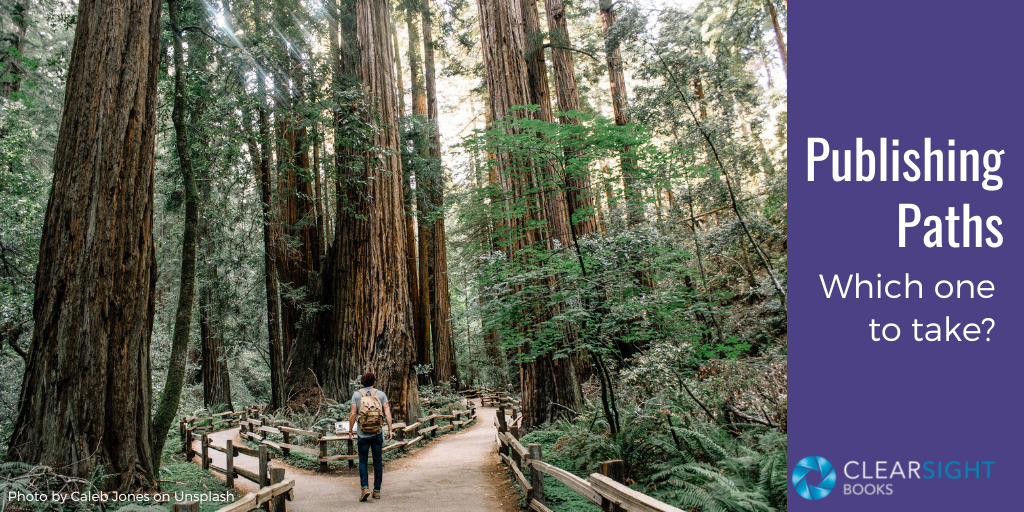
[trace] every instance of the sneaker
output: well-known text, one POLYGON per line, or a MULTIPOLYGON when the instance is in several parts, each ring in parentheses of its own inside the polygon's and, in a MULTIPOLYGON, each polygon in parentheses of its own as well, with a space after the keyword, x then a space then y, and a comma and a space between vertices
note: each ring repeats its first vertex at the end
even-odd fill
POLYGON ((376 499, 380 499, 381 497, 381 495, 379 491, 374 491, 372 495, 373 498, 376 499))
POLYGON ((364 502, 368 499, 371 494, 370 490, 367 488, 363 488, 362 491, 359 501, 364 502))

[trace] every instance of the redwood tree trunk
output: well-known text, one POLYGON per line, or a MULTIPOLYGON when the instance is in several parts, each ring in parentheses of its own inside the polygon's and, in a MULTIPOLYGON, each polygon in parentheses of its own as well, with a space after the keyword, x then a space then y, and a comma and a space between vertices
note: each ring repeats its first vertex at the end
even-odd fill
POLYGON ((264 279, 267 309, 268 343, 271 383, 271 409, 276 410, 285 406, 285 353, 283 347, 281 333, 279 285, 278 278, 275 226, 272 204, 272 178, 271 173, 268 112, 265 103, 266 94, 261 84, 258 88, 259 96, 258 118, 259 144, 250 144, 251 152, 260 147, 258 158, 261 208, 263 219, 264 265, 265 265, 264 279))
MULTIPOLYGON (((556 88, 557 108, 561 112, 580 111, 580 106, 578 88, 574 70, 573 54, 570 50, 571 42, 568 32, 565 10, 561 0, 545 0, 547 22, 551 41, 552 72, 556 88)), ((571 222, 577 237, 582 237, 597 231, 596 208, 592 194, 589 173, 585 170, 580 173, 565 177, 567 204, 571 222)), ((561 116, 559 122, 569 124, 579 124, 579 119, 575 117, 561 116)), ((574 148, 566 147, 567 153, 575 152, 574 148)))
MULTIPOLYGON (((208 282, 199 295, 199 317, 202 360, 201 365, 204 405, 213 412, 220 412, 233 409, 231 394, 229 369, 225 352, 223 332, 219 323, 216 312, 221 309, 215 295, 215 287, 218 280, 218 273, 215 266, 209 265, 206 271, 208 282)), ((208 257, 212 258, 208 251, 204 251, 208 257)))
MULTIPOLYGON (((522 7, 519 0, 478 0, 481 35, 489 98, 490 119, 504 119, 512 106, 530 104, 530 89, 527 62, 524 58, 527 49, 522 7)), ((555 362, 550 354, 537 356, 528 342, 520 348, 520 353, 528 359, 520 364, 524 425, 528 427, 539 425, 578 407, 579 391, 571 358, 562 358, 555 362), (564 407, 551 408, 552 401, 564 407)), ((520 216, 514 215, 510 207, 533 201, 530 210, 544 211, 536 195, 526 193, 536 182, 529 163, 516 162, 507 154, 497 153, 495 157, 497 176, 505 195, 505 227, 515 237, 507 241, 510 258, 521 258, 517 252, 539 240, 541 235, 529 225, 539 219, 530 215, 520 216)), ((545 307, 535 313, 544 316, 549 312, 545 307)), ((513 115, 523 116, 525 111, 520 110, 513 115)))
MULTIPOLYGON (((304 111, 306 100, 304 62, 290 57, 287 75, 280 73, 275 76, 277 85, 274 97, 278 107, 275 113, 279 133, 278 184, 278 203, 280 210, 278 221, 281 237, 277 240, 279 280, 282 286, 281 317, 282 345, 286 367, 290 359, 304 311, 310 301, 315 300, 311 274, 320 272, 321 242, 317 221, 309 150, 311 146, 307 120, 304 111)), ((277 30, 291 31, 297 22, 287 5, 275 2, 274 18, 277 30)))
POLYGON ((345 401, 351 394, 350 382, 365 370, 376 372, 378 386, 388 394, 394 415, 412 422, 421 414, 414 365, 413 319, 408 296, 406 268, 406 238, 403 203, 401 162, 390 17, 386 0, 356 0, 355 5, 358 60, 348 63, 357 72, 375 111, 363 113, 363 121, 375 128, 372 141, 376 151, 367 151, 358 159, 350 159, 343 167, 343 194, 339 199, 336 235, 324 268, 321 301, 327 308, 309 334, 302 336, 295 356, 303 357, 292 381, 301 393, 318 383, 327 397, 345 401))
MULTIPOLYGON (((417 363, 422 365, 431 364, 431 354, 430 345, 432 329, 431 324, 430 255, 427 249, 430 227, 427 217, 428 199, 425 190, 426 175, 420 169, 410 170, 409 174, 415 173, 416 185, 415 190, 409 188, 415 200, 417 219, 417 262, 416 289, 418 296, 415 302, 415 328, 417 363)), ((427 115, 423 76, 420 71, 420 58, 419 47, 422 42, 415 21, 414 11, 410 7, 406 14, 409 43, 408 55, 410 70, 412 112, 415 119, 422 119, 427 115)), ((416 153, 422 158, 428 157, 429 151, 421 138, 414 141, 416 153)))
MULTIPOLYGON (((267 106, 267 94, 264 80, 257 80, 257 136, 249 138, 249 150, 252 161, 258 163, 261 209, 263 225, 264 259, 265 270, 264 277, 267 311, 268 341, 271 387, 270 410, 277 410, 285 406, 285 378, 286 372, 281 334, 279 286, 276 260, 277 256, 272 187, 270 153, 271 149, 269 116, 267 106)), ((253 3, 256 30, 261 30, 263 16, 259 1, 253 3)))
MULTIPOLYGON (((615 23, 616 17, 612 0, 599 0, 599 6, 605 40, 605 48, 615 125, 624 126, 631 123, 621 54, 618 43, 609 38, 609 31, 615 23)), ((620 159, 624 192, 627 209, 626 216, 628 225, 634 225, 644 220, 643 205, 643 198, 638 178, 635 162, 625 154, 631 149, 626 146, 620 159)))
MULTIPOLYGON (((546 61, 543 48, 540 43, 542 34, 536 0, 521 0, 525 33, 527 37, 526 53, 530 103, 540 107, 534 116, 539 120, 549 123, 555 123, 551 103, 546 61)), ((548 160, 541 168, 543 172, 541 189, 543 205, 543 212, 547 222, 549 247, 553 246, 549 240, 558 240, 562 247, 570 247, 571 239, 564 186, 564 176, 548 160)))
POLYGON ((158 65, 160 53, 160 3, 153 0, 95 0, 79 4, 75 39, 69 66, 64 113, 54 157, 54 177, 42 233, 34 303, 35 326, 8 458, 58 468, 64 473, 88 479, 101 466, 105 475, 104 488, 122 490, 157 488, 152 448, 150 348, 156 275, 153 235, 153 179, 158 65))
POLYGON ((433 378, 439 384, 450 382, 457 374, 454 346, 447 264, 443 190, 444 186, 438 118, 438 107, 430 1, 423 3, 422 15, 426 100, 429 132, 429 153, 433 174, 426 190, 431 211, 431 228, 428 233, 427 248, 430 282, 430 315, 431 337, 434 357, 433 378))
POLYGON ((282 236, 277 245, 278 253, 277 262, 280 281, 289 293, 282 294, 281 315, 282 346, 286 363, 290 356, 298 334, 298 328, 307 301, 310 297, 311 273, 320 271, 320 240, 316 222, 313 185, 310 179, 310 162, 307 145, 308 133, 295 109, 302 100, 298 94, 289 107, 278 112, 281 119, 278 124, 283 145, 279 162, 279 181, 280 213, 278 220, 282 236))

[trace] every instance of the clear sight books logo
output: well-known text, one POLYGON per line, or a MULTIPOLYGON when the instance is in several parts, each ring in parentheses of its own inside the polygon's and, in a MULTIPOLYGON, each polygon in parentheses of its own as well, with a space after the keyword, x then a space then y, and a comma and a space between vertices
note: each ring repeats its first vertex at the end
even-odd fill
POLYGON ((836 483, 837 477, 835 470, 829 461, 823 457, 812 456, 801 459, 796 465, 792 474, 792 483, 799 495, 803 498, 810 500, 815 500, 825 498, 830 494, 836 483))
MULTIPOLYGON (((890 496, 899 481, 916 481, 943 480, 960 483, 966 480, 992 480, 993 460, 874 460, 852 460, 842 463, 840 469, 844 479, 840 494, 852 496, 890 496)), ((829 496, 837 485, 837 470, 829 460, 819 456, 810 456, 799 460, 791 473, 791 482, 798 495, 807 500, 819 500, 829 496)))

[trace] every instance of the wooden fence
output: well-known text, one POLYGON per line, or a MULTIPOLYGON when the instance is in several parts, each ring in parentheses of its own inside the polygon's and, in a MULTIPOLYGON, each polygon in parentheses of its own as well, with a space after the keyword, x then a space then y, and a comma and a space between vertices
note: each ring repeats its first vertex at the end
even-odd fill
POLYGON ((543 462, 541 444, 531 444, 525 447, 518 441, 520 428, 508 425, 522 418, 513 412, 513 422, 508 421, 503 407, 499 407, 495 422, 498 428, 499 456, 512 472, 515 480, 524 493, 528 507, 536 512, 549 512, 545 496, 543 475, 550 476, 606 512, 684 512, 678 508, 659 501, 623 485, 624 469, 622 460, 615 460, 600 463, 600 473, 593 473, 586 480, 567 471, 547 463, 543 462), (529 470, 529 479, 524 472, 525 468, 529 470))
POLYGON ((239 411, 231 411, 203 417, 190 416, 183 419, 179 425, 181 438, 186 459, 190 460, 195 454, 191 448, 196 436, 239 427, 241 422, 246 421, 249 417, 258 416, 262 410, 262 406, 251 406, 239 411))
MULTIPOLYGON (((294 480, 285 480, 250 493, 230 504, 217 510, 217 512, 248 512, 260 508, 272 512, 286 512, 285 500, 290 501, 293 496, 294 480)), ((200 508, 199 502, 191 501, 172 504, 172 512, 199 512, 200 508)))
MULTIPOLYGON (((285 468, 272 468, 269 461, 274 458, 266 446, 261 445, 257 448, 234 444, 230 439, 225 442, 223 447, 215 445, 208 436, 212 433, 237 427, 249 421, 250 416, 259 415, 263 408, 252 406, 241 411, 220 413, 204 417, 187 417, 181 421, 180 425, 183 448, 186 459, 190 461, 198 454, 203 469, 224 475, 225 486, 234 489, 237 478, 244 478, 256 484, 259 489, 218 510, 218 512, 245 512, 262 507, 265 511, 286 512, 285 500, 292 500, 294 480, 285 481, 285 468), (258 469, 254 472, 234 465, 234 460, 241 453, 258 459, 258 469), (214 464, 210 455, 211 451, 223 452, 225 462, 223 467, 214 464), (192 445, 198 434, 200 442, 200 450, 197 454, 192 445)), ((172 510, 184 512, 199 511, 198 503, 191 502, 175 503, 172 510)))
MULTIPOLYGON (((240 437, 259 443, 261 448, 268 447, 286 457, 293 451, 305 453, 317 458, 320 472, 329 471, 329 462, 347 461, 349 466, 353 467, 358 457, 355 444, 356 438, 348 433, 329 433, 324 429, 310 430, 291 427, 286 421, 272 426, 266 417, 258 419, 247 419, 239 421, 240 437), (343 444, 339 449, 336 444, 343 444)), ((449 414, 441 414, 437 411, 410 425, 403 423, 393 423, 395 440, 383 447, 383 452, 409 448, 418 443, 448 431, 464 427, 472 423, 476 418, 475 406, 471 404, 468 409, 453 411, 449 414), (447 420, 449 424, 439 425, 440 420, 447 420)))
MULTIPOLYGON (((190 460, 199 455, 203 469, 224 475, 226 488, 235 488, 235 480, 241 477, 251 481, 260 488, 216 512, 247 512, 261 507, 269 512, 286 512, 285 500, 292 500, 294 480, 284 480, 285 469, 271 467, 270 460, 274 459, 272 448, 286 457, 293 450, 317 457, 320 471, 327 471, 329 462, 346 460, 351 467, 358 458, 355 448, 355 439, 347 433, 329 435, 324 429, 312 430, 293 428, 286 421, 273 427, 262 413, 262 407, 252 406, 241 411, 220 413, 202 417, 188 416, 180 422, 180 433, 186 460, 190 460), (257 448, 235 444, 229 438, 221 448, 210 441, 209 433, 239 427, 241 437, 259 443, 257 448), (258 470, 254 472, 235 466, 234 460, 241 453, 258 459, 258 470), (225 462, 223 467, 214 464, 209 451, 224 452, 225 462), (347 453, 330 455, 330 444, 344 442, 347 453), (200 451, 196 454, 193 445, 197 435, 200 441, 200 451)), ((476 407, 470 401, 468 409, 452 411, 449 415, 434 411, 414 424, 394 423, 395 441, 384 447, 384 452, 407 448, 447 431, 462 428, 476 420, 476 407), (439 425, 440 420, 447 420, 449 424, 439 425)), ((198 501, 173 504, 173 512, 198 512, 198 501)))
POLYGON ((234 444, 231 440, 227 440, 224 447, 214 446, 207 434, 203 433, 201 437, 201 464, 203 469, 215 472, 225 476, 225 485, 229 488, 234 488, 234 480, 240 477, 248 479, 262 488, 273 484, 273 471, 279 470, 283 473, 283 468, 275 468, 272 472, 269 461, 273 458, 265 446, 261 445, 256 449, 234 444), (254 472, 234 466, 234 459, 240 453, 258 458, 258 470, 254 472), (212 458, 208 455, 211 450, 223 452, 225 456, 225 465, 222 467, 212 464, 212 458))
POLYGON ((468 399, 480 399, 482 407, 493 406, 502 406, 506 408, 518 408, 519 404, 519 400, 511 397, 510 395, 504 392, 485 389, 467 389, 460 392, 468 399))

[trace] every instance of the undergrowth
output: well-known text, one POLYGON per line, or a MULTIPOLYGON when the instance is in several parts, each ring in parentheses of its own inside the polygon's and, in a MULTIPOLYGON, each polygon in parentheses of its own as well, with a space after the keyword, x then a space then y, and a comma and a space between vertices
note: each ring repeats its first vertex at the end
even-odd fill
MULTIPOLYGON (((716 425, 696 417, 670 422, 656 412, 641 409, 627 412, 622 419, 622 431, 616 436, 609 435, 607 426, 596 411, 590 410, 574 421, 564 420, 525 435, 521 441, 524 445, 532 443, 542 444, 544 461, 585 478, 591 473, 599 472, 599 462, 610 460, 623 460, 626 471, 626 484, 661 501, 695 512, 772 512, 786 510, 786 434, 764 426, 745 424, 716 425)), ((596 510, 589 502, 550 477, 545 477, 545 491, 549 507, 556 512, 596 510)))

